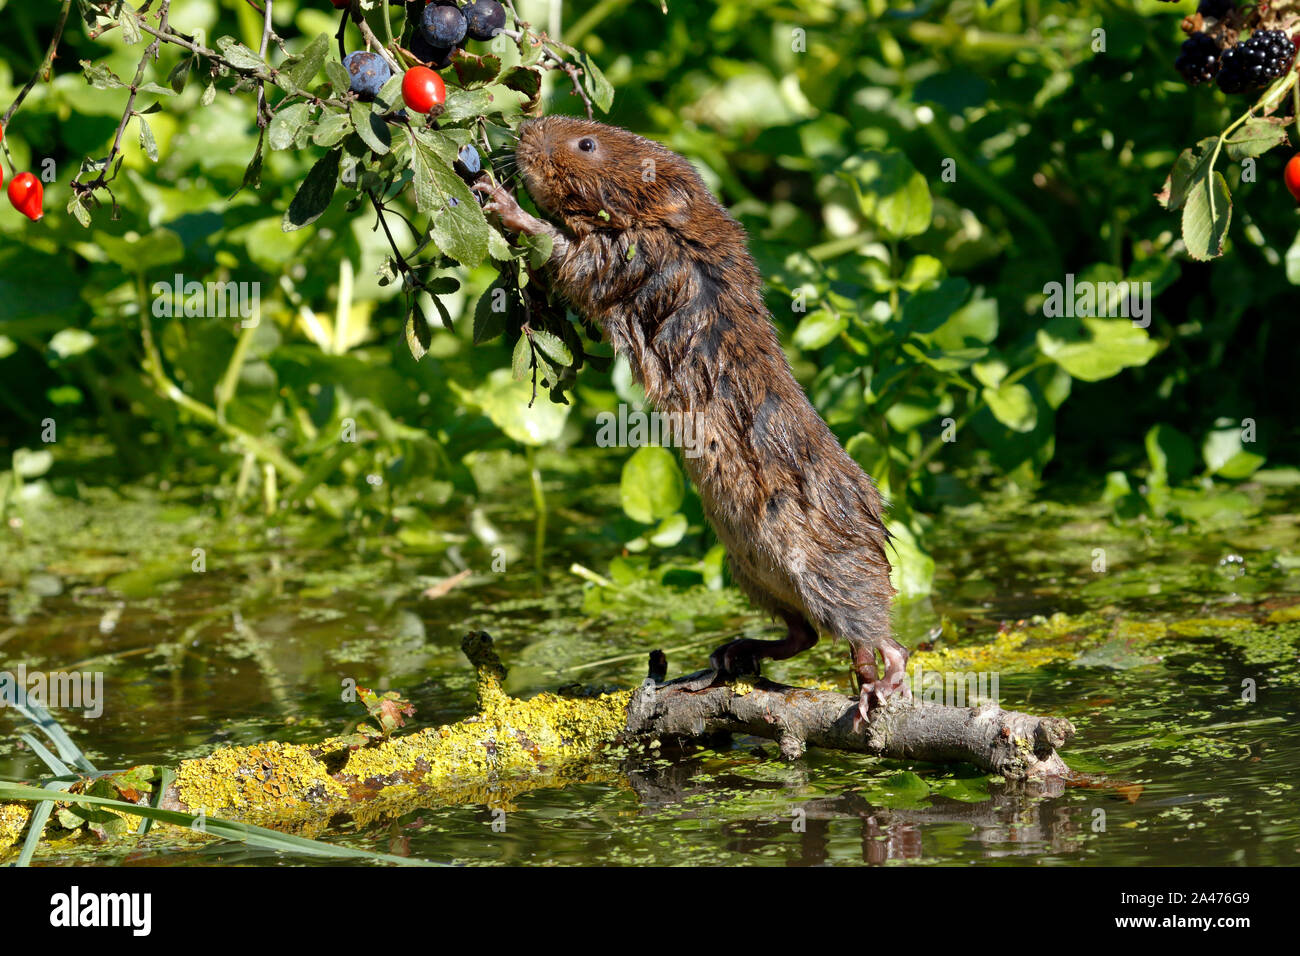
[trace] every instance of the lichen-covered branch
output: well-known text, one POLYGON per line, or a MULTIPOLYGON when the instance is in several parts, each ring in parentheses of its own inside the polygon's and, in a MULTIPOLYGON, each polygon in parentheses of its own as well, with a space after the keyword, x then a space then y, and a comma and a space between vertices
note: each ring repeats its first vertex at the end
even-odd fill
MULTIPOLYGON (((172 810, 234 820, 312 837, 348 818, 362 825, 423 806, 474 803, 505 808, 517 793, 595 779, 614 779, 624 776, 617 763, 597 759, 614 743, 667 738, 707 739, 723 731, 777 739, 784 756, 796 757, 811 745, 906 759, 968 762, 1011 779, 1044 779, 1069 773, 1055 750, 1074 734, 1069 721, 1004 711, 994 706, 959 708, 896 700, 872 714, 870 721, 855 727, 856 700, 836 692, 782 686, 762 681, 688 689, 699 683, 691 677, 662 684, 666 660, 658 651, 650 657, 652 676, 638 689, 581 697, 543 693, 526 700, 508 696, 502 687, 506 671, 485 632, 467 634, 461 645, 477 672, 478 713, 459 722, 393 738, 335 737, 313 744, 266 743, 220 749, 203 758, 183 761, 162 793, 163 769, 145 766, 93 780, 98 794, 172 810)), ((0 854, 20 842, 31 811, 26 804, 0 803, 0 854)), ((80 839, 89 828, 100 843, 131 831, 90 822, 83 828, 60 833, 52 818, 52 841, 80 839)), ((178 841, 195 835, 172 827, 178 841)))

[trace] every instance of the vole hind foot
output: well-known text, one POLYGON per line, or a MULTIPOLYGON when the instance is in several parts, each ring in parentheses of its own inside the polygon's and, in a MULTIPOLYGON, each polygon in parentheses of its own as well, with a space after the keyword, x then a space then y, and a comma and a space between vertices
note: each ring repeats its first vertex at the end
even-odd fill
POLYGON ((855 717, 855 727, 868 719, 871 710, 881 705, 891 696, 897 693, 906 699, 912 696, 907 680, 906 666, 909 655, 903 647, 891 638, 883 637, 874 642, 854 643, 852 652, 854 668, 859 680, 859 694, 858 713, 855 717), (883 658, 885 665, 885 676, 879 678, 876 660, 877 648, 883 658))
POLYGON ((792 612, 779 612, 787 626, 787 636, 779 640, 759 640, 748 638, 737 639, 719 647, 710 656, 710 664, 718 673, 720 678, 726 678, 760 674, 763 659, 782 660, 791 657, 815 645, 818 639, 817 632, 803 616, 792 612))

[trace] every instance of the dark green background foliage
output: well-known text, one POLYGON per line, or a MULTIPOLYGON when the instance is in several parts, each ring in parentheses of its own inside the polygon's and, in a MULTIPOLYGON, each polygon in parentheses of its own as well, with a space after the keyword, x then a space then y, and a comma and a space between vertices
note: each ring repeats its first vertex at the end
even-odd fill
MULTIPOLYGON (((1154 199, 1180 151, 1224 129, 1248 104, 1184 86, 1171 67, 1191 3, 925 2, 716 2, 606 0, 564 4, 565 38, 600 66, 616 93, 607 120, 659 139, 694 160, 710 185, 748 229, 768 287, 768 300, 798 376, 846 446, 892 495, 908 591, 926 590, 925 516, 988 485, 1049 483, 1115 501, 1117 518, 1189 518, 1192 482, 1242 480, 1262 465, 1295 464, 1296 285, 1300 278, 1295 207, 1280 181, 1286 147, 1257 158, 1257 182, 1241 182, 1240 163, 1220 161, 1235 200, 1225 256, 1194 263, 1180 245, 1179 219, 1154 199), (1152 324, 1044 317, 1044 285, 1067 277, 1153 282, 1152 324), (1257 442, 1240 445, 1241 420, 1254 420, 1257 442)), ((143 46, 125 47, 119 31, 91 41, 75 10, 50 85, 37 85, 5 137, 21 169, 52 157, 58 170, 39 225, 0 209, 0 459, 5 507, 19 507, 22 480, 40 479, 53 494, 75 494, 84 484, 133 480, 189 486, 227 512, 281 506, 321 509, 357 527, 418 527, 428 511, 458 511, 493 493, 490 471, 539 461, 535 448, 594 446, 598 413, 637 396, 625 373, 571 316, 547 337, 520 338, 518 314, 492 327, 476 302, 500 271, 519 267, 464 207, 444 149, 468 137, 487 104, 464 92, 434 149, 411 141, 386 159, 345 140, 401 211, 435 232, 419 263, 456 330, 438 327, 439 308, 420 300, 435 329, 411 328, 421 360, 408 347, 406 301, 370 204, 346 182, 314 223, 286 233, 284 213, 330 142, 326 116, 303 110, 272 126, 257 185, 242 188, 258 142, 253 91, 220 79, 212 105, 200 105, 207 65, 201 63, 180 96, 142 95, 157 161, 131 121, 123 171, 113 184, 121 218, 100 206, 86 228, 64 211, 82 159, 106 155, 125 103, 124 90, 88 86, 79 59, 131 77, 143 46), (245 334, 228 318, 153 318, 149 289, 179 273, 187 280, 261 282, 262 324, 245 334), (561 380, 569 405, 524 407, 531 387, 500 370, 525 371, 532 351, 545 378, 561 380), (42 445, 41 422, 57 421, 59 443, 42 445), (146 352, 141 321, 149 321, 161 363, 146 352), (442 166, 409 174, 415 150, 442 166), (585 352, 596 357, 576 373, 561 371, 585 352), (362 440, 337 440, 350 418, 362 440)), ((582 484, 623 465, 624 516, 608 515, 611 540, 698 557, 710 543, 671 455, 614 448, 545 479, 582 484)), ((0 103, 7 104, 42 58, 59 4, 0 2, 0 103)), ((173 25, 257 47, 261 20, 245 3, 186 0, 174 5, 173 25)), ((337 14, 326 2, 276 2, 276 28, 293 54, 326 32, 332 61, 337 14)), ((548 75, 545 112, 582 112, 563 75, 548 75)), ((149 79, 164 85, 180 54, 167 47, 149 79)), ((523 4, 524 16, 545 27, 547 6, 523 4)), ((394 217, 404 253, 415 243, 394 217)), ((493 125, 518 124, 508 106, 493 125)))

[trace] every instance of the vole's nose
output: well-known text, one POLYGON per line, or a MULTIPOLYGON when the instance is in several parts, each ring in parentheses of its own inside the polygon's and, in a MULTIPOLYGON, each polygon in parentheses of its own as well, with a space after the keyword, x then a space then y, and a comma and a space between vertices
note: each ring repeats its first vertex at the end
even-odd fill
POLYGON ((550 145, 545 133, 545 118, 527 120, 519 126, 519 139, 520 145, 530 149, 539 151, 549 155, 550 151, 550 145))

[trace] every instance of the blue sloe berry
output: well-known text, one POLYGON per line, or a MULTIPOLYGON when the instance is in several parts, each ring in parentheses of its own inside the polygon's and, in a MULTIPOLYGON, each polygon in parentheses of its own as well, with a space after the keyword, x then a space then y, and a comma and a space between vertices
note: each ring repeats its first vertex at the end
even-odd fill
POLYGON ((432 3, 425 8, 421 17, 421 31, 432 46, 445 48, 453 47, 461 43, 465 38, 467 26, 465 15, 453 4, 432 3))
POLYGON ((356 51, 345 57, 343 63, 350 76, 350 87, 354 92, 366 96, 373 96, 379 93, 383 86, 391 77, 391 69, 378 54, 365 51, 356 51))

